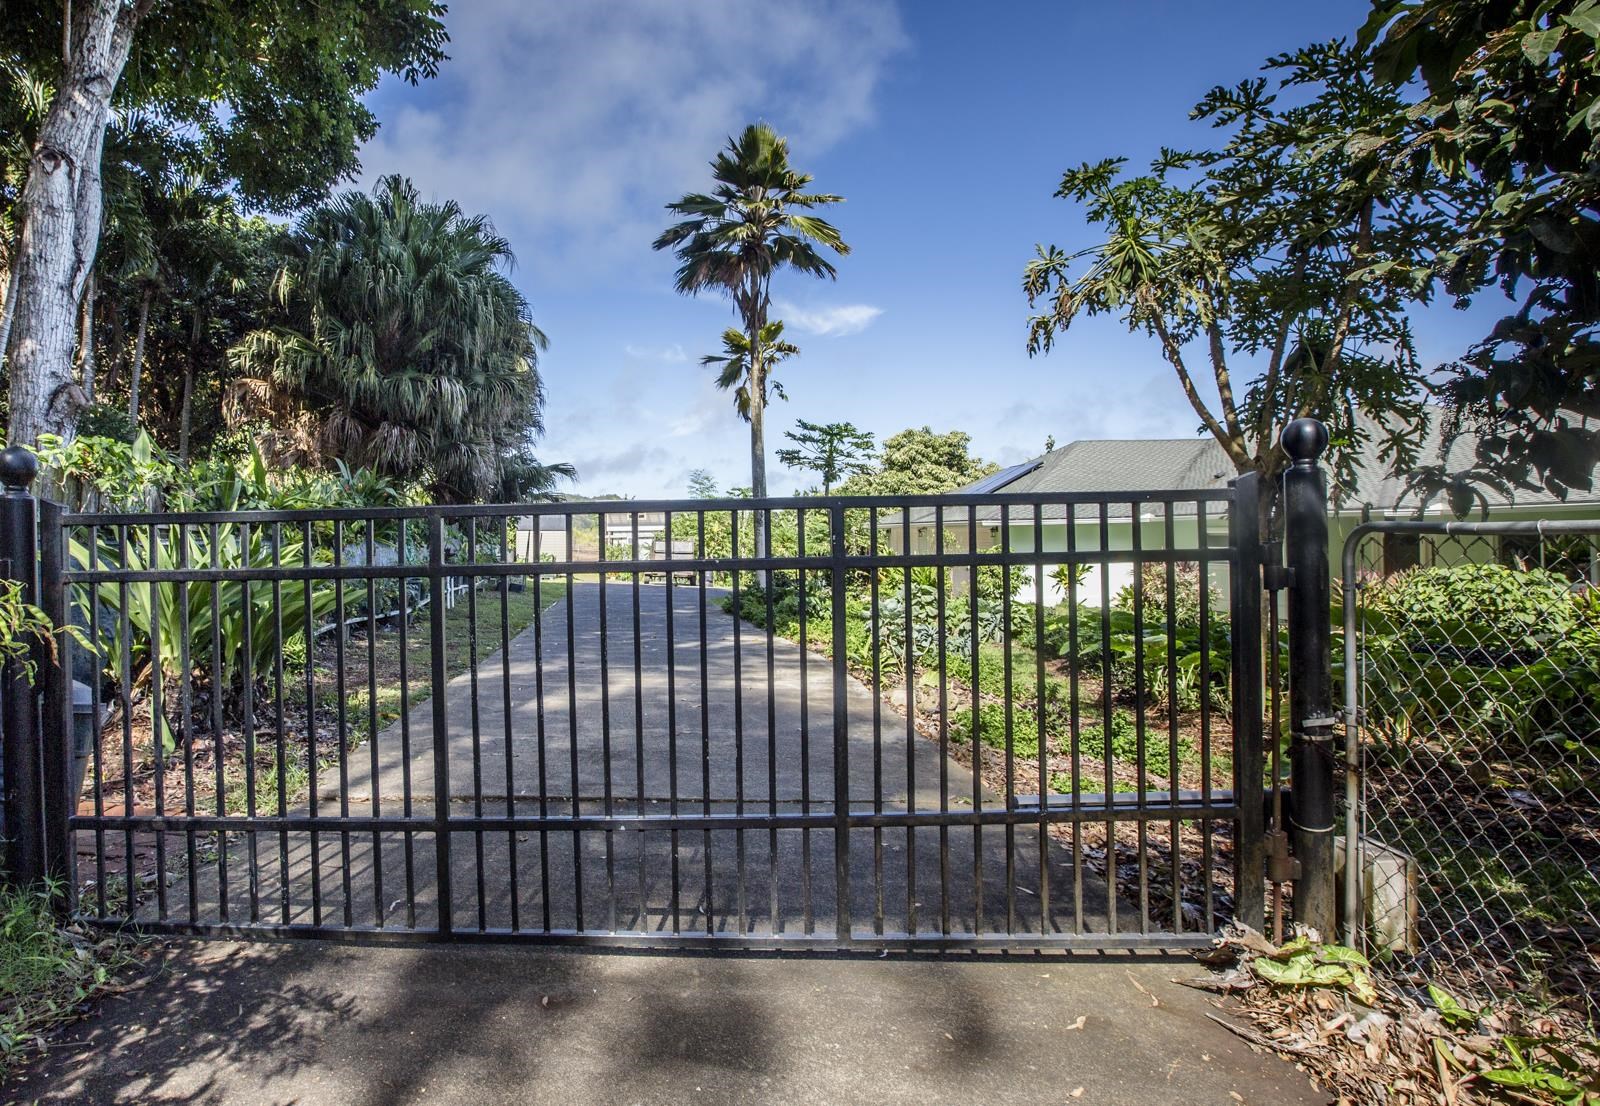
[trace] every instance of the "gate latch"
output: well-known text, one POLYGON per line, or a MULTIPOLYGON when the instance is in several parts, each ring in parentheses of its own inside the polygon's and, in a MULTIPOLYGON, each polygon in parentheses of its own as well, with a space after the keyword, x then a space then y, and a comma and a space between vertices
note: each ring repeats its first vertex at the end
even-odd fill
POLYGON ((1280 564, 1269 563, 1263 566, 1263 582, 1266 590, 1274 592, 1287 589, 1293 582, 1293 571, 1291 567, 1280 564))
POLYGON ((1301 874, 1301 865, 1299 860, 1289 855, 1289 844, 1288 835, 1280 830, 1265 834, 1266 856, 1266 875, 1270 883, 1288 883, 1299 879, 1301 874))

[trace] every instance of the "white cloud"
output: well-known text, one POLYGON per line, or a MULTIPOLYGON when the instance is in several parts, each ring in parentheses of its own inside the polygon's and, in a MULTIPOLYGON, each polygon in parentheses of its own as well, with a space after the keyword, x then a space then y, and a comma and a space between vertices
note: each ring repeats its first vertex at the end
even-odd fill
POLYGON ((864 330, 883 312, 882 308, 864 304, 842 305, 810 309, 782 301, 775 304, 775 312, 789 326, 806 333, 829 337, 837 337, 857 334, 864 330))
POLYGON ((427 196, 456 198, 469 211, 487 213, 511 239, 523 265, 572 277, 613 272, 638 256, 666 224, 665 201, 706 183, 707 164, 729 135, 753 119, 766 119, 788 136, 802 169, 824 149, 872 119, 874 94, 887 61, 906 41, 894 0, 620 0, 575 4, 558 0, 474 0, 452 6, 447 19, 451 59, 440 79, 405 97, 409 106, 384 112, 383 126, 362 153, 365 175, 405 172, 427 196))
POLYGON ((662 347, 642 346, 629 343, 624 346, 624 351, 628 356, 636 359, 660 361, 670 363, 686 363, 690 358, 681 344, 677 343, 662 347))

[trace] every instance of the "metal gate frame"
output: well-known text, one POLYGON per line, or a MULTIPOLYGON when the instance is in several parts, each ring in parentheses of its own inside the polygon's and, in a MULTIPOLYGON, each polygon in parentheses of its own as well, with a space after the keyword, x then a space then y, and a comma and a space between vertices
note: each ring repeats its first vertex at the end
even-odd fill
MULTIPOLYGON (((541 792, 536 815, 509 810, 504 816, 486 813, 481 782, 476 785, 473 815, 459 816, 451 812, 450 755, 447 740, 434 740, 434 813, 412 816, 409 790, 403 816, 368 817, 349 815, 347 802, 337 816, 318 812, 314 775, 311 813, 290 812, 280 799, 276 815, 254 811, 242 816, 219 807, 215 814, 165 809, 159 797, 155 812, 140 814, 131 798, 121 814, 106 813, 96 779, 94 814, 74 810, 71 764, 71 644, 52 657, 41 648, 42 718, 25 719, 22 703, 32 695, 7 696, 6 764, 25 764, 23 748, 43 749, 46 768, 36 792, 20 773, 7 773, 6 823, 9 831, 31 809, 47 846, 30 855, 26 835, 12 838, 11 870, 18 875, 53 873, 68 877, 68 886, 76 891, 76 858, 71 845, 73 834, 92 834, 102 845, 95 850, 97 864, 105 864, 104 837, 112 833, 126 834, 131 886, 134 831, 152 836, 159 852, 170 835, 183 837, 189 852, 188 884, 191 906, 187 920, 167 911, 165 866, 155 885, 161 908, 156 916, 141 912, 132 892, 125 912, 107 909, 102 878, 97 910, 73 903, 86 920, 169 932, 341 937, 366 940, 526 940, 604 944, 736 947, 867 948, 1174 948, 1208 945, 1221 915, 1215 912, 1216 887, 1206 890, 1203 925, 1185 930, 1176 887, 1182 865, 1173 846, 1175 925, 1171 931, 1154 928, 1144 895, 1149 885, 1141 851, 1139 925, 1134 932, 1117 927, 1118 882, 1110 880, 1110 930, 1084 930, 1082 903, 1082 853, 1077 844, 1070 850, 1079 885, 1074 929, 1065 932, 1054 926, 1045 904, 1038 932, 1012 932, 1009 913, 1006 932, 984 929, 982 876, 972 890, 978 901, 971 931, 950 929, 948 883, 942 883, 945 916, 938 931, 918 927, 914 915, 903 932, 884 927, 882 872, 878 873, 877 915, 870 930, 854 919, 851 881, 861 862, 851 857, 853 834, 872 834, 880 852, 884 833, 904 830, 913 846, 919 829, 938 833, 941 843, 941 874, 949 872, 948 839, 952 830, 969 830, 975 839, 989 826, 1006 833, 1007 898, 1026 888, 1015 883, 1013 832, 1036 826, 1044 855, 1052 824, 1072 825, 1075 843, 1079 827, 1104 824, 1107 828, 1107 873, 1116 871, 1115 828, 1133 824, 1144 849, 1144 826, 1171 823, 1175 832, 1181 822, 1201 825, 1209 859, 1212 828, 1226 823, 1232 827, 1234 900, 1231 918, 1260 929, 1264 913, 1263 873, 1266 865, 1265 799, 1252 782, 1264 779, 1262 720, 1264 715, 1262 621, 1270 549, 1259 529, 1259 479, 1248 475, 1235 480, 1229 490, 1047 495, 924 496, 591 503, 321 511, 203 513, 158 515, 70 514, 48 501, 39 506, 39 595, 58 624, 71 615, 73 590, 111 584, 127 596, 129 587, 176 587, 186 596, 188 585, 215 585, 211 594, 234 582, 248 598, 252 587, 270 588, 275 596, 292 583, 310 593, 314 581, 340 588, 365 586, 370 594, 376 581, 424 579, 438 610, 451 580, 460 576, 474 581, 467 603, 475 613, 479 582, 487 580, 503 605, 511 576, 566 580, 569 613, 574 576, 595 572, 596 563, 570 560, 574 516, 631 516, 635 539, 632 556, 613 560, 602 557, 600 575, 602 598, 608 574, 621 574, 637 596, 642 575, 661 571, 661 563, 640 557, 637 536, 642 512, 662 511, 669 519, 697 516, 700 541, 695 557, 675 558, 665 577, 670 627, 674 576, 693 574, 700 598, 703 671, 706 582, 713 574, 734 574, 736 602, 738 573, 794 573, 799 578, 803 612, 807 576, 828 580, 830 598, 832 795, 826 798, 801 792, 801 813, 779 812, 774 790, 766 810, 748 811, 743 798, 734 815, 711 813, 709 791, 702 812, 684 813, 674 789, 671 814, 619 813, 610 797, 611 773, 607 767, 607 797, 602 812, 581 811, 576 786, 569 814, 552 813, 553 800, 541 792), (909 597, 913 569, 933 569, 937 573, 941 615, 948 600, 968 598, 945 593, 950 569, 976 574, 986 567, 1000 567, 1009 583, 1013 571, 1031 568, 1038 590, 1044 570, 1056 565, 1101 566, 1132 564, 1136 582, 1143 564, 1166 564, 1169 581, 1178 563, 1226 564, 1229 572, 1228 613, 1232 629, 1232 789, 1211 790, 1197 797, 1141 789, 1130 803, 1117 799, 1109 786, 1112 757, 1106 752, 1107 791, 1097 796, 1083 791, 1075 768, 1072 791, 1063 802, 1036 800, 1030 805, 1008 789, 1002 804, 992 807, 979 784, 972 810, 952 809, 947 792, 937 810, 886 808, 880 780, 870 808, 850 792, 850 673, 846 656, 846 590, 841 584, 852 573, 899 569, 909 597), (679 837, 732 830, 739 839, 742 895, 744 833, 827 832, 832 835, 834 931, 831 935, 812 932, 809 914, 810 863, 807 851, 807 922, 804 934, 746 932, 741 901, 740 933, 715 930, 709 920, 703 933, 679 928, 675 896, 671 932, 632 931, 583 925, 580 905, 577 925, 552 927, 547 917, 542 928, 486 925, 483 904, 484 871, 479 861, 479 925, 462 925, 454 913, 453 837, 474 834, 480 850, 486 832, 539 834, 543 843, 570 833, 576 858, 583 834, 603 834, 608 873, 618 835, 630 832, 672 835, 672 871, 677 881, 679 837), (288 919, 288 878, 283 883, 285 910, 277 922, 264 917, 256 898, 256 867, 252 858, 250 920, 231 919, 227 914, 226 857, 228 834, 245 835, 253 858, 258 837, 276 836, 282 843, 292 832, 309 834, 314 846, 319 834, 337 835, 347 851, 354 835, 404 832, 409 866, 413 837, 432 834, 436 885, 449 891, 439 896, 436 925, 416 925, 417 899, 408 878, 410 925, 385 924, 380 910, 376 924, 357 924, 352 918, 350 894, 343 896, 343 921, 323 917, 315 863, 312 869, 314 920, 310 923, 288 919), (277 535, 271 564, 229 568, 220 565, 133 569, 80 562, 67 550, 69 533, 90 533, 89 549, 107 532, 126 549, 131 535, 167 528, 183 542, 185 534, 211 532, 213 542, 220 526, 277 535), (378 524, 420 522, 427 527, 427 563, 408 563, 402 536, 399 565, 345 564, 336 552, 331 564, 312 563, 283 564, 276 558, 283 530, 299 528, 310 538, 314 526, 332 525, 340 543, 347 526, 364 535, 370 553, 378 524), (519 562, 505 556, 505 519, 531 515, 563 515, 568 539, 568 560, 519 562), (195 912, 195 839, 200 834, 215 834, 223 854, 222 917, 200 921, 195 912), (481 563, 474 548, 465 563, 449 564, 444 551, 445 527, 468 522, 470 547, 479 531, 475 519, 486 519, 500 526, 501 558, 481 563), (908 534, 915 513, 932 514, 938 539, 934 552, 885 552, 879 548, 879 520, 897 514, 908 534), (1032 517, 1035 536, 1042 532, 1047 509, 1063 510, 1069 536, 1067 550, 1045 551, 1037 537, 1031 550, 1013 550, 1010 535, 1017 517, 1032 517), (736 521, 732 557, 704 557, 706 519, 724 512, 736 521), (772 517, 790 511, 799 519, 801 556, 775 556, 770 553, 772 517), (738 519, 751 515, 766 533, 765 554, 741 556, 737 547, 738 519), (1194 505, 1199 546, 1184 550, 1172 542, 1176 506, 1194 505), (1001 549, 979 552, 976 541, 979 508, 999 512, 1001 549), (845 538, 850 511, 870 515, 871 548, 865 553, 847 549, 845 538), (1134 541, 1132 550, 1106 549, 1107 520, 1126 508, 1134 541), (829 534, 827 552, 807 556, 804 532, 807 515, 826 517, 829 534), (1211 545, 1205 533, 1208 503, 1227 509, 1228 537, 1226 546, 1211 545), (1165 549, 1141 548, 1142 511, 1149 509, 1166 531, 1165 549), (949 550, 943 540, 951 517, 969 533, 966 550, 949 550), (1098 550, 1077 547, 1077 523, 1086 520, 1103 536, 1098 550)), ((452 726, 444 686, 444 620, 431 619, 433 693, 430 708, 435 734, 448 734, 452 726)), ((10 550, 13 575, 34 550, 31 520, 0 525, 0 556, 10 550)), ((8 468, 2 474, 9 488, 3 503, 19 517, 34 508, 26 489, 33 473, 8 468)), ((949 770, 944 693, 944 660, 940 658, 941 776, 949 770)), ((1010 707, 1006 708, 1006 765, 1012 764, 1010 707)), ((1079 719, 1074 698, 1072 752, 1077 763, 1079 719)), ((377 893, 381 908, 383 862, 376 843, 373 854, 380 856, 377 893)), ((545 702, 541 683, 539 705, 541 753, 545 702)), ((1139 749, 1145 749, 1144 716, 1138 715, 1139 749)), ((1041 794, 1048 759, 1041 742, 1041 794)), ((153 694, 158 703, 162 694, 158 663, 153 694)), ((882 742, 882 727, 874 712, 874 741, 882 742)), ((1306 462, 1321 486, 1314 460, 1320 445, 1306 462)), ((14 688, 20 676, 13 665, 6 675, 14 688)), ((87 619, 95 624, 101 610, 93 603, 87 619)), ((773 631, 766 628, 769 673, 773 631)), ((1010 685, 1010 644, 1006 645, 1007 689, 1010 685)), ((574 664, 571 625, 568 621, 569 660, 574 664)), ((772 883, 775 897, 777 853, 774 845, 772 883)), ((605 663, 605 627, 602 613, 602 667, 605 663)), ((976 589, 969 594, 973 615, 977 613, 976 589)), ((1100 621, 1109 646, 1108 614, 1100 621)), ((1069 586, 1069 599, 1076 611, 1075 583, 1069 586)), ((476 704, 477 660, 471 665, 476 704)), ((1175 679, 1175 659, 1168 659, 1169 678, 1175 679)), ((1172 721, 1172 743, 1176 751, 1177 721, 1172 721)), ((378 756, 376 741, 370 741, 374 766, 378 756)), ((974 738, 981 712, 973 709, 974 738)), ((1041 863, 1042 877, 1048 887, 1048 865, 1041 863)), ((340 700, 340 726, 345 722, 345 703, 340 700)), ((93 688, 96 710, 100 706, 98 685, 93 688)), ((737 653, 739 619, 735 619, 734 639, 737 653)), ((979 758, 974 757, 973 774, 977 781, 979 758)), ((708 847, 705 862, 709 873, 712 859, 708 847)), ((1141 752, 1138 778, 1145 778, 1141 752)), ((639 859, 642 874, 645 863, 642 844, 639 859)), ((341 746, 340 768, 347 767, 341 746)), ((474 753, 474 770, 482 768, 474 753)), ((879 645, 874 646, 874 673, 879 645)), ((1100 720, 1109 726, 1109 712, 1100 720)))

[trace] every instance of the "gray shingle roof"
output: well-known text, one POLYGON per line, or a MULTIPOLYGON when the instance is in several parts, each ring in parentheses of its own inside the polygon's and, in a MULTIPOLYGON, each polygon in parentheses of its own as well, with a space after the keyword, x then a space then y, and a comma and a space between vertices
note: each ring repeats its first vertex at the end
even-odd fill
MULTIPOLYGON (((985 493, 1103 493, 1223 489, 1235 475, 1235 468, 1218 442, 1209 437, 1184 439, 1078 440, 1034 459, 1036 466, 1005 485, 985 489, 985 493)), ((1376 423, 1368 420, 1368 444, 1354 464, 1355 477, 1351 487, 1334 489, 1339 511, 1358 512, 1365 506, 1377 511, 1412 512, 1418 505, 1417 493, 1406 494, 1406 477, 1391 473, 1389 462, 1379 455, 1384 434, 1376 423)), ((1417 461, 1418 465, 1443 465, 1449 472, 1471 468, 1477 439, 1467 430, 1446 445, 1442 416, 1435 416, 1424 434, 1417 461)), ((1600 473, 1597 469, 1594 492, 1571 492, 1565 501, 1545 490, 1514 489, 1511 498, 1485 486, 1482 490, 1491 508, 1561 506, 1566 508, 1600 506, 1600 473)), ((1127 517, 1126 505, 1112 508, 1111 517, 1127 517)), ((1176 505, 1176 513, 1193 513, 1193 506, 1176 505)), ((921 517, 922 512, 914 512, 913 522, 932 521, 921 517)), ((971 485, 951 494, 973 494, 971 485)), ((980 519, 996 513, 979 509, 980 519)))

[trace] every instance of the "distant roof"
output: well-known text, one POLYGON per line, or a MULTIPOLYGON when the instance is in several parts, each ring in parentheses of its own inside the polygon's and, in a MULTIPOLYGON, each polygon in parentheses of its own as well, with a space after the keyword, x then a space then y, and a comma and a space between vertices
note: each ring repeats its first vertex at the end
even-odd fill
MULTIPOLYGON (((1080 439, 950 493, 973 496, 1019 493, 1052 494, 1221 490, 1238 474, 1220 443, 1210 436, 1184 439, 1080 439)), ((1367 509, 1379 512, 1411 512, 1419 505, 1417 492, 1407 493, 1405 476, 1390 473, 1390 459, 1381 456, 1382 439, 1388 435, 1374 420, 1366 420, 1368 443, 1353 465, 1355 476, 1348 486, 1334 489, 1336 510, 1352 514, 1367 509)), ((1471 468, 1476 452, 1476 438, 1466 430, 1446 444, 1442 415, 1436 413, 1420 443, 1417 465, 1442 465, 1448 472, 1471 468)), ((1558 506, 1569 508, 1600 505, 1600 472, 1597 468, 1594 492, 1571 492, 1565 500, 1547 491, 1515 488, 1509 497, 1489 487, 1481 488, 1490 508, 1558 506)), ((932 522, 932 509, 912 510, 912 523, 932 522)), ((1128 517, 1129 504, 1112 504, 1108 513, 1111 518, 1128 517)), ((979 518, 997 522, 999 509, 978 509, 979 518)), ((1193 504, 1176 503, 1175 514, 1194 514, 1193 504)), ((886 524, 899 524, 891 515, 886 524)))

